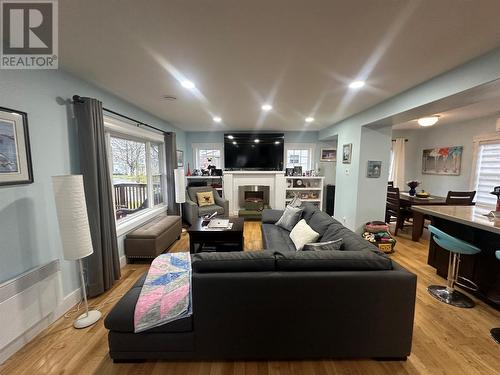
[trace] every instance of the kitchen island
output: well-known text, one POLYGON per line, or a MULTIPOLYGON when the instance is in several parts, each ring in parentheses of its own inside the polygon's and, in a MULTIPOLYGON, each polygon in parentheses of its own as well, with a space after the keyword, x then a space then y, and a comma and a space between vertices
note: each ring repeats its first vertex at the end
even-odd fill
MULTIPOLYGON (((486 216, 494 207, 486 208, 475 206, 413 206, 412 209, 431 218, 432 225, 455 237, 473 244, 481 249, 481 253, 473 256, 461 256, 459 275, 475 282, 480 290, 471 293, 500 310, 500 263, 495 256, 495 251, 500 249, 500 219, 492 220, 486 216)), ((438 274, 446 279, 448 268, 449 252, 441 248, 431 239, 429 243, 428 264, 436 268, 438 274)))

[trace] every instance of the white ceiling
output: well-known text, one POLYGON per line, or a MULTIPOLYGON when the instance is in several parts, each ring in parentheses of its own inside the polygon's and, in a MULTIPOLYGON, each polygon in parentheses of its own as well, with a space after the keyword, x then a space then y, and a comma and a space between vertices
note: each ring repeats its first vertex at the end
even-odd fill
POLYGON ((65 69, 186 130, 317 130, 358 112, 500 45, 500 1, 496 0, 342 0, 148 0, 65 0, 59 2, 60 20, 60 66, 65 69), (185 77, 195 82, 198 92, 190 92, 179 85, 176 77, 185 77), (348 90, 347 83, 357 78, 367 79, 367 86, 359 91, 348 90), (266 101, 272 102, 274 110, 265 117, 259 107, 266 101), (303 119, 312 114, 317 121, 305 127, 303 119), (220 115, 224 121, 218 125, 212 123, 212 115, 220 115), (162 95, 172 95, 178 98, 175 102, 163 100, 162 95))
MULTIPOLYGON (((500 118, 500 97, 480 102, 442 112, 427 113, 428 116, 435 115, 439 115, 439 120, 433 127, 445 125, 445 124, 458 123, 483 117, 499 114, 500 118)), ((392 127, 395 130, 411 130, 420 129, 424 130, 429 128, 419 126, 416 119, 397 124, 392 127)))

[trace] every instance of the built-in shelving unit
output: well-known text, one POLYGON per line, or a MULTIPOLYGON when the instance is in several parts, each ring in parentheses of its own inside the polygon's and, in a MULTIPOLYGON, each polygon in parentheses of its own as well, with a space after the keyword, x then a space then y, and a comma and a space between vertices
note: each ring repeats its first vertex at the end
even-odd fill
POLYGON ((223 176, 186 176, 187 184, 185 185, 190 186, 189 182, 192 181, 205 181, 207 186, 213 186, 214 184, 218 187, 214 187, 218 192, 221 197, 223 197, 223 176), (219 187, 216 185, 220 185, 220 187, 219 187))
POLYGON ((297 195, 302 201, 314 203, 320 209, 322 209, 324 182, 324 176, 318 176, 312 177, 308 176, 286 176, 285 205, 294 199, 297 195))

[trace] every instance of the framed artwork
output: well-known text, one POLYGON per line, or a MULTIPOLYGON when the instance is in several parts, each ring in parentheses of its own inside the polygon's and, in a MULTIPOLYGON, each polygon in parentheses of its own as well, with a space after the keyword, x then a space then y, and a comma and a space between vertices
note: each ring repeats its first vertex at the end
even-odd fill
POLYGON ((320 157, 320 161, 325 162, 332 162, 336 161, 336 149, 326 148, 322 148, 321 151, 320 157))
POLYGON ((11 109, 0 107, 0 185, 28 184, 33 182, 33 177, 31 156, 29 139, 27 113, 11 109))
POLYGON ((449 175, 459 176, 461 172, 461 163, 463 150, 463 146, 449 146, 447 147, 439 147, 423 150, 422 161, 422 174, 449 175))
POLYGON ((343 147, 342 162, 345 164, 349 164, 351 163, 352 149, 352 143, 348 144, 344 144, 343 147))
POLYGON ((181 150, 177 150, 177 167, 183 167, 184 165, 183 155, 183 151, 181 150))
POLYGON ((380 178, 381 174, 381 168, 382 162, 380 161, 368 161, 367 164, 367 177, 370 178, 380 178))

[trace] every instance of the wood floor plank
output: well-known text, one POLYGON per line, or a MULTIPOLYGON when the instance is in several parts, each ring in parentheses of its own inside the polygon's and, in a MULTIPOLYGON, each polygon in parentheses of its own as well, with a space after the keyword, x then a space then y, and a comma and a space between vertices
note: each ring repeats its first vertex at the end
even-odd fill
MULTIPOLYGON (((333 375, 438 374, 448 375, 465 374, 500 374, 500 346, 490 339, 489 330, 495 326, 500 326, 500 313, 482 302, 475 299, 478 305, 472 309, 460 309, 440 303, 428 294, 426 289, 429 284, 444 284, 445 280, 436 275, 435 270, 427 264, 428 236, 417 243, 411 241, 411 229, 406 229, 397 238, 396 252, 390 256, 403 266, 418 275, 416 308, 412 354, 405 362, 381 362, 370 360, 346 360, 243 362, 218 361, 214 362, 151 361, 133 364, 114 364, 108 356, 107 335, 102 319, 91 328, 80 330, 72 329, 72 321, 79 313, 72 313, 69 319, 61 318, 48 328, 0 367, 0 374, 121 374, 150 374, 175 375, 179 374, 210 375, 333 375)), ((148 268, 148 264, 132 264, 124 267, 121 280, 109 291, 90 301, 91 305, 99 307, 105 316, 116 302, 148 268)), ((262 249, 260 222, 249 221, 244 224, 245 250, 250 251, 262 249)), ((187 234, 183 233, 180 240, 171 247, 171 252, 184 251, 189 247, 187 234)))

